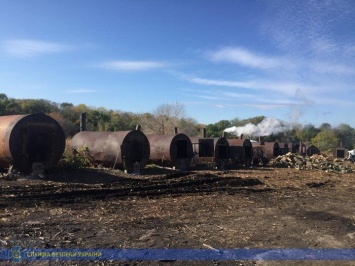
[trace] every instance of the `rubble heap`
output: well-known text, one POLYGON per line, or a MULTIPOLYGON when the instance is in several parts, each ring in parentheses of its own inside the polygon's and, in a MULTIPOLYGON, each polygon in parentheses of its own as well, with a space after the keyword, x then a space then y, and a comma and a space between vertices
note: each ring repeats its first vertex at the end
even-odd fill
POLYGON ((286 155, 281 155, 269 161, 268 165, 275 167, 284 167, 293 168, 301 170, 306 170, 313 169, 322 170, 327 172, 344 173, 350 173, 355 172, 355 165, 350 163, 344 159, 336 158, 329 157, 323 154, 320 155, 316 154, 309 157, 304 157, 298 154, 288 152, 290 153, 284 154, 286 155))

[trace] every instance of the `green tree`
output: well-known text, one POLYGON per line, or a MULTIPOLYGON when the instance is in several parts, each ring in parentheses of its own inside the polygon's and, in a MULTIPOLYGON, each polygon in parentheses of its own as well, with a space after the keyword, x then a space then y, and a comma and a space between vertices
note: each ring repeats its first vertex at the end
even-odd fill
POLYGON ((207 137, 220 137, 222 136, 225 129, 230 127, 232 126, 229 120, 221 120, 214 124, 208 124, 206 128, 206 133, 207 137))
POLYGON ((339 140, 337 137, 337 136, 333 130, 321 130, 316 136, 312 138, 311 143, 313 145, 317 147, 323 152, 330 152, 332 151, 337 147, 339 140))
POLYGON ((315 126, 311 124, 307 124, 302 128, 298 128, 296 131, 296 138, 299 140, 306 142, 309 142, 321 131, 315 127, 315 126))
POLYGON ((22 110, 20 111, 25 114, 43 113, 47 114, 53 112, 58 112, 59 110, 57 104, 48 101, 43 99, 24 99, 19 102, 20 105, 22 110))
POLYGON ((328 123, 322 123, 320 127, 319 128, 320 131, 325 130, 332 130, 332 126, 328 123))
POLYGON ((2 93, 0 93, 0 100, 7 100, 8 98, 6 94, 2 93))
MULTIPOLYGON (((344 148, 351 149, 355 146, 352 145, 355 145, 355 129, 350 126, 351 125, 345 124, 344 123, 335 128, 335 132, 339 140, 339 142, 342 142, 342 145, 344 148)), ((340 143, 337 144, 340 145, 340 143)))

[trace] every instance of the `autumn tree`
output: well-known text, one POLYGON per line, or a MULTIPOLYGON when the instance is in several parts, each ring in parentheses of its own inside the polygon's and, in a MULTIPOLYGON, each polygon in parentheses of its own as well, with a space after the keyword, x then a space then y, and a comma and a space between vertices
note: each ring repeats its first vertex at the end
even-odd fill
MULTIPOLYGON (((157 134, 173 134, 175 128, 178 128, 178 131, 183 133, 187 131, 192 126, 197 123, 192 119, 186 117, 186 113, 185 108, 183 104, 176 103, 174 104, 164 104, 159 106, 151 113, 145 113, 139 116, 138 119, 139 124, 141 125, 145 133, 150 134, 152 133, 157 134)), ((191 134, 191 132, 188 133, 191 134)))
POLYGON ((326 129, 319 132, 316 136, 311 139, 311 144, 317 147, 323 152, 330 152, 334 150, 337 146, 339 141, 334 131, 326 129))
POLYGON ((309 142, 321 131, 315 127, 315 126, 311 124, 308 124, 304 126, 297 129, 295 133, 297 139, 305 142, 309 142))

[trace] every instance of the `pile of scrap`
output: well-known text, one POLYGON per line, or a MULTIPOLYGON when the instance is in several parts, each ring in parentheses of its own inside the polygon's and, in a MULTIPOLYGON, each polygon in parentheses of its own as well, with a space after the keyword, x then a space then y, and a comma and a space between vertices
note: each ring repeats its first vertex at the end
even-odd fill
POLYGON ((344 159, 336 158, 329 157, 323 154, 315 154, 309 157, 305 157, 301 155, 289 152, 288 154, 278 156, 275 158, 269 161, 268 165, 275 167, 283 167, 294 168, 300 170, 306 170, 313 169, 320 170, 328 172, 343 173, 350 173, 355 172, 355 167, 345 160, 344 159))

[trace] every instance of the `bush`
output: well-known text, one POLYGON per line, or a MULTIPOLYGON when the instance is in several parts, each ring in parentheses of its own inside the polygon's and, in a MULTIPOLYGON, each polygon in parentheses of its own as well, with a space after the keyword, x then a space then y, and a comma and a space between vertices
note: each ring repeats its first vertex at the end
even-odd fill
POLYGON ((85 147, 74 150, 67 146, 64 153, 62 158, 58 163, 56 169, 56 170, 61 171, 71 171, 76 170, 80 168, 83 168, 88 167, 92 165, 92 159, 90 155, 88 153, 88 149, 85 147))

